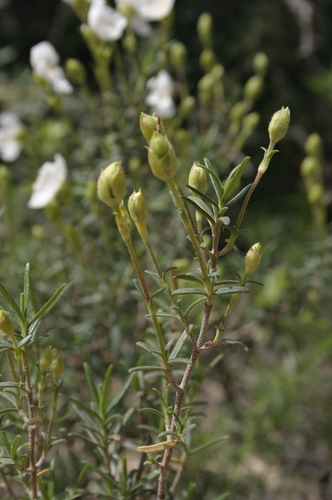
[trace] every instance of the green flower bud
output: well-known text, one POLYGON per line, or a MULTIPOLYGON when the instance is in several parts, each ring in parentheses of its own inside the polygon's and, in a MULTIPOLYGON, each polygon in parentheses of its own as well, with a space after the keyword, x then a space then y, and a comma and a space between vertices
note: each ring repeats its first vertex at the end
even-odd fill
POLYGON ((4 165, 0 165, 0 197, 5 199, 7 195, 10 182, 10 176, 9 169, 4 165))
POLYGON ((177 162, 175 152, 172 144, 168 141, 167 137, 157 132, 154 132, 151 138, 150 145, 148 149, 148 158, 149 164, 154 175, 158 178, 165 181, 169 181, 175 174, 177 166, 177 162))
POLYGON ((134 191, 130 197, 129 198, 128 203, 128 207, 130 215, 133 221, 135 221, 135 219, 138 219, 144 222, 145 222, 147 215, 147 207, 145 199, 141 190, 140 188, 138 192, 134 191))
POLYGON ((13 323, 9 315, 9 313, 2 309, 0 311, 0 332, 3 334, 7 334, 5 335, 9 336, 12 340, 15 336, 13 323))
POLYGON ((247 105, 244 101, 240 101, 234 105, 230 111, 230 119, 232 124, 235 124, 239 126, 247 110, 247 105))
POLYGON ((86 72, 85 68, 81 62, 76 59, 71 58, 67 60, 65 66, 66 72, 70 80, 74 83, 81 86, 85 84, 86 82, 86 72))
POLYGON ((151 115, 148 115, 144 113, 140 113, 140 128, 143 135, 148 143, 150 143, 150 141, 154 132, 156 132, 160 124, 160 130, 159 132, 164 135, 166 134, 166 131, 164 126, 160 118, 156 117, 155 114, 151 115))
POLYGON ((142 162, 140 158, 135 156, 133 156, 129 159, 128 166, 130 172, 135 173, 139 170, 142 164, 142 162))
POLYGON ((300 170, 302 177, 307 178, 313 177, 317 175, 320 172, 321 168, 321 164, 319 160, 315 157, 311 156, 307 156, 303 161, 301 165, 300 170))
POLYGON ((216 58, 214 52, 210 49, 204 49, 201 54, 199 60, 199 64, 201 69, 206 73, 210 72, 214 66, 216 58))
POLYGON ((33 225, 31 229, 31 233, 34 239, 42 241, 43 240, 45 235, 43 226, 39 225, 33 225))
POLYGON ((203 193, 204 194, 207 192, 208 188, 207 175, 205 169, 199 166, 199 165, 196 161, 191 168, 189 175, 188 184, 197 190, 203 193))
POLYGON ((269 60, 266 54, 262 52, 258 52, 255 56, 253 60, 253 70, 254 70, 256 74, 263 76, 265 75, 268 68, 269 62, 269 60))
POLYGON ((126 184, 124 172, 122 165, 118 162, 114 162, 105 169, 101 171, 97 184, 97 190, 99 198, 107 205, 115 210, 119 206, 123 199, 126 193, 126 184))
POLYGON ((196 103, 196 99, 192 96, 187 96, 181 101, 178 112, 180 118, 187 118, 190 114, 194 108, 196 103))
POLYGON ((211 45, 212 36, 213 24, 213 20, 211 14, 204 12, 206 13, 202 13, 198 20, 197 25, 197 31, 200 41, 204 47, 207 47, 211 45))
POLYGON ((119 207, 120 211, 119 212, 115 212, 115 218, 118 229, 119 232, 124 241, 128 241, 130 238, 130 219, 128 214, 123 204, 119 207))
POLYGON ((283 107, 273 115, 270 122, 268 129, 270 140, 272 144, 276 144, 279 141, 286 135, 290 121, 290 111, 288 107, 283 107))
POLYGON ((62 352, 59 352, 55 349, 53 349, 53 360, 50 366, 50 370, 52 373, 56 383, 57 383, 61 376, 63 372, 64 368, 64 364, 62 356, 62 352))
POLYGON ((261 260, 262 256, 261 247, 260 243, 255 243, 249 250, 246 255, 245 260, 245 275, 246 277, 255 270, 259 267, 261 260))
POLYGON ((245 98, 251 101, 253 101, 257 100, 260 96, 262 92, 264 87, 264 83, 262 77, 258 75, 253 75, 247 82, 244 87, 243 93, 245 98))
POLYGON ((222 80, 223 77, 225 73, 225 71, 224 67, 220 64, 215 64, 212 69, 211 72, 216 80, 218 81, 222 80))
POLYGON ((53 361, 53 350, 51 346, 48 347, 48 348, 44 350, 40 356, 39 363, 39 369, 41 374, 44 375, 49 370, 51 370, 51 366, 53 361))
POLYGON ((123 38, 122 40, 123 46, 128 53, 130 54, 134 54, 137 49, 137 40, 135 34, 132 32, 127 32, 123 38))
POLYGON ((178 41, 176 41, 171 44, 169 55, 170 57, 170 61, 174 68, 178 71, 183 72, 186 60, 187 54, 187 50, 186 46, 182 43, 178 41))
POLYGON ((310 186, 308 193, 308 199, 309 203, 314 204, 315 204, 322 201, 324 197, 324 193, 323 188, 320 184, 312 184, 314 185, 310 186))
POLYGON ((256 129, 259 123, 260 119, 260 115, 256 112, 253 112, 249 114, 245 116, 244 116, 242 124, 243 128, 246 132, 251 133, 256 129))
POLYGON ((312 156, 317 158, 321 158, 323 154, 323 143, 321 137, 316 133, 312 133, 307 139, 304 147, 306 152, 309 156, 312 156))

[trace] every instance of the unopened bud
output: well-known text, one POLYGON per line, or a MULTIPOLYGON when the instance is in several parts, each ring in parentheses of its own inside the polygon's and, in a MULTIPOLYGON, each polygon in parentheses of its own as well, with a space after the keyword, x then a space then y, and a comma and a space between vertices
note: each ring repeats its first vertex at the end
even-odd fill
POLYGON ((191 168, 189 175, 188 184, 192 187, 201 192, 204 194, 207 192, 208 188, 207 175, 205 169, 199 166, 199 164, 195 162, 191 168))
POLYGON ((279 141, 286 135, 290 121, 290 111, 288 107, 283 107, 273 115, 270 122, 268 129, 270 140, 272 144, 276 144, 279 141))
POLYGON ((206 73, 210 72, 212 69, 215 63, 216 58, 214 52, 210 49, 204 49, 201 54, 199 60, 199 64, 202 70, 206 73))
POLYGON ((130 238, 130 218, 124 206, 120 206, 119 209, 120 211, 115 212, 115 218, 118 229, 119 232, 124 241, 128 241, 130 238))
POLYGON ((130 215, 133 221, 135 221, 135 219, 138 219, 144 222, 145 222, 147 215, 147 207, 145 199, 141 190, 140 188, 138 192, 134 191, 130 197, 129 198, 128 203, 128 207, 130 215))
POLYGON ((317 175, 320 172, 321 168, 321 164, 319 160, 315 157, 311 156, 307 156, 302 162, 300 170, 302 177, 307 178, 313 177, 317 175))
POLYGON ((225 73, 225 71, 224 67, 220 64, 215 64, 212 69, 211 72, 216 80, 218 81, 222 80, 223 77, 225 73))
POLYGON ((247 82, 244 87, 243 93, 245 98, 251 101, 253 101, 257 100, 260 96, 262 92, 264 85, 264 83, 262 77, 258 75, 253 75, 247 82))
POLYGON ((244 116, 242 124, 243 128, 246 132, 251 133, 256 129, 259 123, 260 117, 260 115, 256 112, 252 112, 245 116, 244 116))
POLYGON ((51 371, 56 382, 59 380, 63 372, 64 368, 64 364, 62 356, 62 352, 59 352, 55 349, 53 349, 53 360, 50 366, 50 371, 51 371))
POLYGON ((81 62, 76 59, 72 58, 66 61, 66 65, 65 66, 66 72, 70 80, 74 83, 81 86, 85 84, 86 80, 86 72, 85 68, 81 62))
POLYGON ((6 334, 8 336, 12 339, 13 339, 15 335, 14 332, 14 326, 12 321, 7 311, 1 309, 0 312, 0 331, 2 334, 6 334))
POLYGON ((312 133, 307 139, 304 147, 307 154, 314 157, 319 158, 321 158, 323 153, 323 143, 321 137, 316 133, 312 133))
POLYGON ((180 118, 187 118, 190 114, 193 109, 194 109, 196 102, 195 98, 192 96, 187 96, 181 101, 178 112, 180 118))
POLYGON ((308 199, 309 203, 314 204, 315 204, 322 201, 324 196, 324 192, 322 186, 319 184, 312 184, 314 185, 310 186, 308 193, 308 199))
POLYGON ((167 181, 171 180, 174 175, 176 171, 177 165, 176 157, 174 149, 172 145, 167 138, 167 137, 157 132, 154 132, 151 138, 150 145, 148 149, 148 158, 149 164, 154 175, 158 178, 162 180, 167 181))
POLYGON ((118 207, 122 201, 126 193, 126 184, 124 172, 122 165, 118 162, 112 162, 106 169, 102 170, 98 180, 97 187, 98 196, 105 204, 114 209, 118 207))
POLYGON ((150 141, 154 132, 159 132, 164 135, 166 134, 166 131, 164 126, 162 122, 155 114, 151 115, 148 115, 144 113, 140 113, 140 128, 143 135, 148 143, 150 143, 150 141), (160 128, 160 130, 157 129, 160 128))
POLYGON ((187 54, 187 50, 186 46, 182 43, 178 41, 174 41, 171 45, 169 54, 171 63, 176 70, 182 72, 184 71, 184 68, 186 60, 187 54))
POLYGON ((240 125, 241 121, 247 110, 247 105, 244 101, 240 101, 234 105, 230 111, 230 119, 232 124, 236 124, 238 126, 240 125))
POLYGON ((39 369, 41 374, 44 375, 47 371, 51 369, 51 365, 53 361, 53 350, 51 346, 48 347, 48 348, 43 351, 40 357, 39 362, 39 369))
POLYGON ((255 243, 249 250, 246 255, 245 260, 245 276, 247 276, 259 267, 261 260, 262 256, 261 247, 260 243, 255 243))
POLYGON ((211 45, 212 36, 213 22, 211 14, 204 12, 206 13, 202 13, 198 20, 197 25, 197 31, 200 41, 204 47, 207 47, 211 45))
POLYGON ((262 52, 258 52, 255 56, 253 60, 253 68, 255 72, 259 75, 264 76, 268 68, 269 62, 269 60, 266 54, 262 52))

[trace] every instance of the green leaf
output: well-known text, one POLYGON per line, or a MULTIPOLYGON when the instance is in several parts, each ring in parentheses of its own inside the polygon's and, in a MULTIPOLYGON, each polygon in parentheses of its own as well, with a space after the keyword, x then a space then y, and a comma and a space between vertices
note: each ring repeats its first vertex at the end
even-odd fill
POLYGON ((222 200, 222 205, 224 205, 227 200, 232 194, 238 186, 245 169, 251 157, 246 157, 238 166, 234 168, 228 176, 224 183, 223 188, 224 186, 224 192, 222 200))
POLYGON ((23 426, 22 427, 24 430, 28 428, 31 425, 39 422, 40 421, 36 418, 31 418, 33 419, 30 419, 24 422, 23 426))
POLYGON ((158 467, 157 469, 150 473, 145 476, 138 481, 130 488, 130 492, 131 492, 144 485, 147 485, 149 481, 150 481, 159 475, 160 472, 158 467))
POLYGON ((25 267, 24 276, 23 300, 23 309, 22 314, 23 312, 24 317, 26 317, 28 306, 29 301, 30 281, 30 266, 28 262, 25 267))
POLYGON ((31 340, 32 340, 32 334, 29 335, 23 338, 24 339, 20 341, 18 345, 20 346, 18 347, 22 347, 23 346, 31 340))
POLYGON ((97 406, 99 406, 99 394, 93 378, 93 375, 90 367, 88 363, 84 362, 83 365, 87 381, 92 394, 94 399, 97 406))
POLYGON ((198 299, 191 304, 187 309, 184 314, 185 317, 187 317, 187 316, 192 309, 197 305, 202 302, 205 301, 205 297, 202 297, 198 299))
POLYGON ((246 345, 239 341, 228 339, 221 339, 221 341, 231 345, 235 345, 241 347, 247 352, 249 352, 249 348, 246 345))
POLYGON ((206 158, 204 158, 205 168, 209 173, 210 179, 216 193, 218 200, 218 205, 220 209, 222 206, 221 201, 223 197, 224 191, 224 189, 217 173, 210 161, 206 158))
POLYGON ((156 409, 152 408, 141 408, 140 411, 144 411, 149 412, 155 414, 160 417, 160 418, 165 419, 165 415, 163 413, 156 409))
POLYGON ((139 293, 143 298, 145 301, 145 295, 142 288, 140 281, 136 279, 134 279, 134 284, 136 288, 139 293))
POLYGON ((22 323, 23 324, 25 324, 25 319, 19 307, 12 296, 0 281, 0 291, 8 303, 16 314, 19 319, 22 323))
POLYGON ((177 363, 190 364, 191 360, 187 358, 174 358, 168 361, 170 365, 175 364, 173 363, 177 363))
POLYGON ((157 366, 138 366, 129 369, 129 373, 132 373, 140 371, 161 371, 165 372, 165 368, 157 366))
POLYGON ((226 295, 238 293, 246 293, 250 291, 247 287, 237 286, 233 286, 229 287, 226 287, 220 288, 214 291, 214 294, 217 295, 226 295))
POLYGON ((161 288, 156 291, 151 295, 150 300, 156 297, 157 295, 162 293, 166 288, 167 287, 163 287, 161 288))
POLYGON ((198 195, 198 197, 202 198, 202 199, 216 207, 217 209, 219 208, 216 202, 211 198, 205 194, 201 192, 193 187, 189 185, 186 186, 194 193, 198 195))
POLYGON ((230 496, 230 492, 226 492, 224 493, 220 495, 219 495, 212 500, 225 500, 230 496))
POLYGON ((260 286, 264 286, 264 284, 260 282, 253 280, 246 280, 246 283, 250 283, 255 284, 260 286))
POLYGON ((175 278, 172 279, 179 279, 186 280, 199 283, 202 284, 204 284, 204 280, 203 276, 198 273, 189 272, 185 274, 179 274, 173 277, 175 278))
POLYGON ((36 321, 49 312, 58 301, 68 288, 73 284, 71 283, 67 284, 63 284, 46 303, 37 313, 32 319, 29 323, 28 327, 29 327, 36 322, 36 321))
POLYGON ((202 214, 213 224, 215 223, 214 215, 210 208, 208 207, 204 201, 197 197, 190 196, 188 197, 182 197, 183 199, 187 201, 198 211, 202 214))
POLYGON ((153 348, 147 344, 139 341, 140 342, 136 342, 136 345, 144 349, 154 356, 158 359, 162 358, 163 356, 163 354, 159 351, 153 348))
POLYGON ((110 403, 107 409, 107 414, 118 404, 125 394, 130 386, 133 379, 133 375, 130 375, 125 382, 120 388, 110 403))
POLYGON ((177 341, 169 357, 168 361, 170 361, 178 356, 182 350, 192 330, 193 327, 192 324, 189 332, 185 329, 177 341))
POLYGON ((250 184, 245 187, 234 197, 231 200, 227 201, 227 207, 229 207, 236 203, 238 201, 243 197, 244 197, 249 190, 252 185, 253 184, 250 184))
POLYGON ((1 382, 0 385, 0 389, 2 388, 11 387, 15 387, 15 388, 19 387, 20 384, 15 382, 1 382))
POLYGON ((206 295, 206 291, 205 289, 197 288, 185 288, 181 289, 178 289, 172 292, 172 295, 184 295, 195 294, 206 295))
POLYGON ((3 414, 13 412, 18 412, 17 408, 13 407, 14 408, 8 408, 2 409, 0 410, 0 414, 3 414))
POLYGON ((223 437, 212 439, 214 440, 209 441, 209 442, 189 450, 189 455, 193 455, 206 449, 215 444, 219 442, 224 441, 229 439, 229 436, 223 436, 223 437))
POLYGON ((76 400, 70 397, 65 394, 61 394, 61 396, 75 404, 76 406, 80 408, 85 412, 93 417, 98 419, 99 421, 100 419, 100 417, 97 412, 96 412, 87 406, 76 400))
POLYGON ((97 467, 90 463, 85 461, 83 461, 83 463, 93 470, 103 478, 105 482, 113 486, 115 489, 119 490, 119 484, 108 474, 104 472, 97 467))
POLYGON ((164 436, 170 435, 174 435, 174 436, 178 437, 178 433, 173 431, 163 431, 158 434, 158 438, 160 438, 164 436))
POLYGON ((193 429, 199 425, 195 423, 194 423, 192 424, 191 424, 183 430, 183 434, 185 434, 189 432, 193 429))
POLYGON ((109 365, 109 366, 106 372, 102 389, 101 393, 100 404, 99 406, 102 413, 105 414, 106 410, 107 401, 107 397, 109 392, 110 383, 113 369, 113 365, 109 365))
POLYGON ((10 456, 11 450, 11 446, 9 442, 5 433, 0 431, 0 442, 10 456))

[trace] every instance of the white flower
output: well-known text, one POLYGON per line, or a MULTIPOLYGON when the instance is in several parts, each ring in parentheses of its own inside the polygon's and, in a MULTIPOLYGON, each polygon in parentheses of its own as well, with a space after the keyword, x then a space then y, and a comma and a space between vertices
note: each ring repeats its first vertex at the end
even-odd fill
POLYGON ((97 36, 102 40, 111 42, 120 39, 128 23, 126 17, 109 6, 105 4, 105 0, 93 0, 89 9, 87 18, 88 24, 97 36))
POLYGON ((152 33, 152 29, 147 21, 155 21, 160 20, 170 14, 176 0, 115 0, 118 5, 129 5, 136 14, 131 19, 131 24, 135 32, 140 36, 144 37, 148 36, 152 33))
POLYGON ((0 113, 0 157, 6 162, 11 162, 15 161, 18 157, 22 149, 22 144, 17 138, 20 132, 21 128, 21 121, 15 113, 10 111, 5 111, 7 112, 0 113))
POLYGON ((49 42, 45 41, 39 43, 31 48, 30 55, 30 62, 34 71, 50 84, 55 92, 61 94, 69 94, 73 92, 73 88, 69 81, 65 77, 65 75, 62 69, 59 65, 60 59, 58 54, 52 45, 49 42))
POLYGON ((40 167, 36 181, 32 184, 33 191, 32 195, 28 202, 28 207, 34 209, 42 208, 48 205, 55 197, 66 178, 67 172, 67 168, 65 160, 59 153, 54 156, 54 162, 46 162, 40 167))
POLYGON ((172 97, 173 91, 173 84, 170 74, 165 70, 161 70, 156 77, 149 79, 147 83, 147 88, 149 92, 146 98, 146 103, 151 107, 153 112, 155 112, 157 116, 159 116, 163 118, 172 117, 175 115, 176 111, 175 105, 172 97))

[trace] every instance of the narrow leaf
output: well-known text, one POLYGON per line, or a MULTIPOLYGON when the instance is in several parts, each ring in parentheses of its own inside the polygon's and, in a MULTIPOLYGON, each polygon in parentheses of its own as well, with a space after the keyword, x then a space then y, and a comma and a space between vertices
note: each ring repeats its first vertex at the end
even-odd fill
POLYGON ((199 197, 216 207, 217 209, 219 208, 216 202, 211 198, 205 194, 201 192, 193 187, 189 185, 187 185, 188 188, 199 197))
POLYGON ((204 162, 206 167, 209 172, 210 178, 216 193, 218 200, 218 205, 221 209, 221 201, 223 197, 224 191, 224 189, 217 173, 211 163, 207 158, 204 158, 204 162))
POLYGON ((61 297, 68 289, 71 285, 71 283, 69 284, 63 284, 54 294, 47 302, 37 313, 32 319, 29 324, 29 327, 33 324, 39 319, 51 310, 53 307, 61 297))
POLYGON ((173 358, 175 359, 169 360, 169 364, 180 363, 186 364, 190 364, 190 359, 184 358, 173 358))
POLYGON ((161 371, 165 372, 165 368, 157 366, 138 366, 129 369, 129 373, 132 373, 140 371, 161 371))
POLYGON ((223 201, 223 205, 232 194, 238 186, 245 169, 250 159, 250 157, 246 157, 238 166, 234 168, 228 176, 225 182, 224 183, 224 190, 223 201))
POLYGON ((174 279, 179 279, 191 281, 196 282, 202 284, 204 284, 204 280, 202 275, 201 275, 197 273, 189 272, 185 274, 181 274, 174 276, 174 279))
POLYGON ((205 289, 197 288, 185 288, 181 289, 178 289, 172 292, 172 295, 184 295, 195 294, 206 295, 206 291, 205 289))
POLYGON ((0 291, 5 298, 8 303, 15 312, 19 319, 24 325, 25 321, 25 320, 19 307, 12 296, 0 281, 0 291))
POLYGON ((230 286, 232 287, 228 287, 220 288, 214 291, 214 294, 217 295, 225 295, 237 293, 246 293, 250 291, 247 287, 237 286, 230 286))
POLYGON ((236 196, 231 199, 232 200, 227 201, 227 207, 229 207, 236 203, 238 201, 243 197, 244 197, 249 190, 252 184, 248 184, 250 185, 245 186, 236 196))
POLYGON ((106 413, 107 398, 109 391, 110 383, 113 369, 113 365, 109 365, 109 366, 106 372, 102 390, 101 394, 100 407, 100 408, 105 415, 105 411, 106 413))
POLYGON ((165 417, 159 410, 152 408, 141 408, 140 411, 144 411, 149 412, 155 414, 160 417, 160 418, 165 419, 165 417))
POLYGON ((134 375, 130 375, 123 385, 120 388, 110 403, 107 409, 107 414, 118 404, 130 386, 134 375))
POLYGON ((222 436, 224 437, 217 438, 210 441, 209 442, 189 450, 189 455, 193 455, 206 449, 215 444, 219 442, 224 441, 229 439, 229 436, 222 436))
POLYGON ((177 341, 169 357, 169 361, 176 358, 179 355, 183 348, 192 330, 193 326, 194 325, 190 325, 190 331, 187 331, 187 329, 184 330, 177 341))
POLYGON ((210 209, 205 203, 204 201, 197 197, 192 197, 188 196, 190 197, 181 197, 190 203, 195 209, 204 215, 212 224, 215 223, 214 216, 213 212, 210 209))
POLYGON ((27 310, 29 301, 30 283, 30 266, 28 262, 25 267, 24 276, 23 301, 23 309, 22 314, 26 317, 27 310))
POLYGON ((247 352, 249 352, 249 348, 246 345, 239 341, 228 339, 222 339, 220 340, 226 343, 231 345, 235 345, 241 347, 247 352))
POLYGON ((99 406, 99 394, 93 378, 92 372, 90 367, 86 361, 83 365, 87 381, 92 394, 94 399, 97 406, 99 406))

